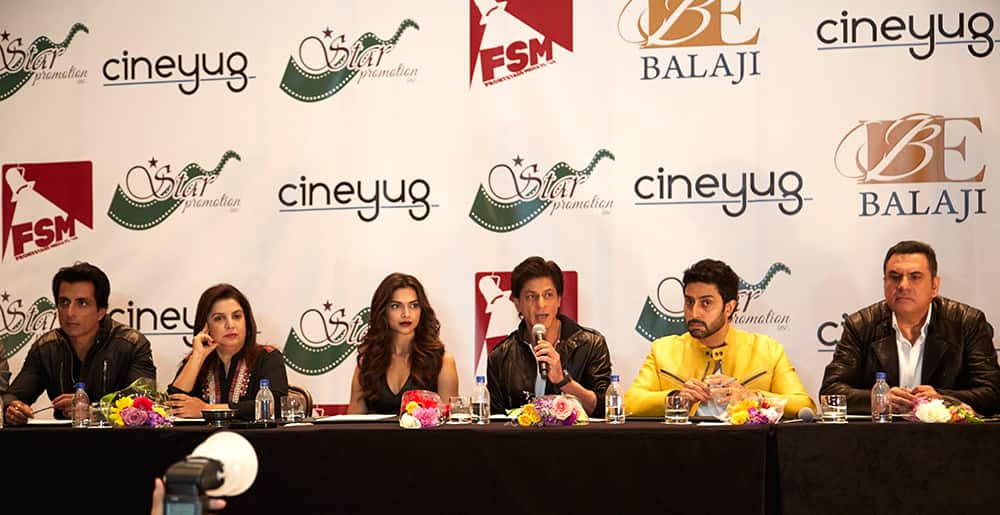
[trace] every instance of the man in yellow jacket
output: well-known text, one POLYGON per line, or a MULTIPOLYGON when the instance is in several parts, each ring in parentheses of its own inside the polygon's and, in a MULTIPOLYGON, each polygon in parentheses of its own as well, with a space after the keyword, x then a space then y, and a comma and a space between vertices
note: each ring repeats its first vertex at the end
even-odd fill
POLYGON ((794 418, 802 407, 816 408, 784 353, 782 345, 770 337, 746 332, 731 326, 730 321, 737 306, 739 279, 730 267, 721 261, 704 259, 686 270, 683 277, 685 321, 689 332, 679 335, 662 337, 652 342, 651 350, 625 398, 627 412, 635 416, 663 416, 666 395, 679 395, 691 401, 693 414, 704 416, 718 416, 724 412, 726 403, 730 398, 747 390, 773 394, 786 398, 785 418, 794 418))

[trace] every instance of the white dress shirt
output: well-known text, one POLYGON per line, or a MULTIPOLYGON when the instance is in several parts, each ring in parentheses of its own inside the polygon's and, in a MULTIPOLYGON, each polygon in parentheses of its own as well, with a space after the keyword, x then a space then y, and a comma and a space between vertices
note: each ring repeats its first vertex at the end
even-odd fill
POLYGON ((903 335, 899 328, 898 321, 894 312, 892 316, 892 324, 896 334, 896 340, 899 370, 899 386, 908 389, 922 384, 922 371, 925 343, 928 327, 931 319, 933 304, 929 308, 925 321, 915 342, 911 343, 903 335))

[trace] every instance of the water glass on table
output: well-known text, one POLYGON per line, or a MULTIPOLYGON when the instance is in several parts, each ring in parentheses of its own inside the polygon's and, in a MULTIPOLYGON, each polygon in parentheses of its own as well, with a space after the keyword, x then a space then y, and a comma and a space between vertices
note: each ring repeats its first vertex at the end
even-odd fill
POLYGON ((822 421, 825 423, 847 423, 847 404, 846 395, 840 394, 832 394, 830 395, 820 395, 820 405, 822 421))
POLYGON ((450 423, 455 424, 468 424, 472 422, 472 409, 471 398, 467 396, 452 396, 449 400, 450 411, 449 418, 450 423))
POLYGON ((90 405, 89 420, 89 428, 111 428, 113 425, 110 419, 110 405, 105 403, 95 402, 90 405))
POLYGON ((280 403, 282 419, 286 422, 296 422, 304 419, 305 415, 301 400, 297 397, 289 395, 282 397, 280 403))
POLYGON ((688 424, 690 408, 690 401, 686 398, 676 394, 666 396, 664 402, 664 423, 669 424, 688 424))

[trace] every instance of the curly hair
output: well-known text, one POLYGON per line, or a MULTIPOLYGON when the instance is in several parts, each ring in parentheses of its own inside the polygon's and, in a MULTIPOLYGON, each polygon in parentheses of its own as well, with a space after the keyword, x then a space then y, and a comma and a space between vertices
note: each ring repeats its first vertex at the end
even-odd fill
POLYGON ((359 378, 364 398, 372 400, 377 397, 380 383, 384 378, 390 364, 393 350, 392 337, 387 311, 394 292, 402 288, 411 288, 415 291, 421 309, 420 320, 416 329, 409 358, 412 377, 418 385, 428 389, 435 381, 442 367, 444 346, 439 337, 440 324, 421 284, 414 276, 400 273, 394 273, 387 276, 378 286, 373 296, 370 308, 370 321, 368 331, 359 347, 357 360, 359 371, 359 378))

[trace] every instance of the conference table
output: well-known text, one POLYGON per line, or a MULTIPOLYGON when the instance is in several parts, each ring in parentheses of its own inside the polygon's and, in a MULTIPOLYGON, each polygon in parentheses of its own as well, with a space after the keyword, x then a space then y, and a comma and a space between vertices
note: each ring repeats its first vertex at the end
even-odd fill
MULTIPOLYGON (((246 493, 230 499, 224 513, 398 513, 402 514, 617 513, 993 513, 1000 504, 1000 424, 950 425, 905 423, 783 424, 768 426, 669 426, 653 421, 630 421, 623 425, 596 423, 576 427, 518 428, 498 421, 487 425, 450 425, 428 430, 404 430, 393 422, 321 424, 311 426, 237 430, 253 444, 260 460, 257 480, 246 493)), ((198 424, 167 429, 78 429, 36 426, 0 429, 0 462, 4 471, 0 499, 4 513, 148 513, 154 478, 188 454, 214 430, 198 424)))

